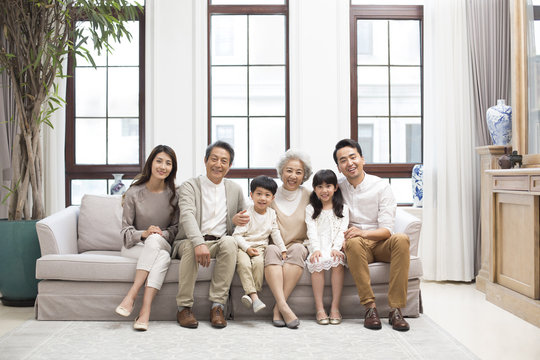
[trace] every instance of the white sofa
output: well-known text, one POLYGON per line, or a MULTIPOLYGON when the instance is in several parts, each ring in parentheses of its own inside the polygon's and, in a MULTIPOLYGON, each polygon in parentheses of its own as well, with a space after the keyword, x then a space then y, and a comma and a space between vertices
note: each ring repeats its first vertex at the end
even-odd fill
MULTIPOLYGON (((37 320, 124 320, 113 311, 131 286, 135 272, 136 260, 122 257, 120 253, 121 202, 120 197, 85 195, 80 206, 71 206, 38 222, 36 226, 42 255, 36 262, 36 278, 40 279, 35 307, 37 320)), ((421 224, 418 219, 398 208, 395 230, 409 235, 411 240, 411 263, 409 273, 408 303, 403 312, 404 316, 417 317, 422 310, 419 284, 423 266, 417 256, 418 242, 421 224)), ((174 320, 176 312, 176 297, 179 273, 179 259, 173 259, 163 285, 153 304, 151 320, 174 320)), ((236 274, 230 292, 227 315, 233 319, 256 318, 270 319, 270 309, 274 302, 269 288, 265 285, 261 293, 262 299, 269 308, 255 316, 252 311, 243 307, 240 300, 243 293, 239 279, 236 274)), ((309 273, 307 269, 289 299, 292 309, 301 317, 311 317, 315 313, 309 273)), ((380 316, 387 316, 388 308, 386 301, 388 286, 389 264, 374 263, 369 265, 380 316)), ((195 314, 199 320, 207 320, 209 313, 208 293, 213 264, 208 268, 200 268, 195 289, 195 314)), ((341 310, 344 317, 360 317, 362 312, 355 285, 348 271, 345 280, 341 310)), ((132 320, 137 314, 142 301, 142 290, 132 314, 128 319, 132 320)), ((330 302, 330 283, 328 278, 324 302, 330 302)))

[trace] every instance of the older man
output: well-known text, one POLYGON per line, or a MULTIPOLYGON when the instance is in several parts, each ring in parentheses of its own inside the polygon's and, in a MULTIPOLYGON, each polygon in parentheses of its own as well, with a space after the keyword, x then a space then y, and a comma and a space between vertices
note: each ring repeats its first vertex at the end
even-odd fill
POLYGON ((364 161, 361 148, 355 140, 343 139, 336 144, 333 156, 339 171, 346 177, 339 180, 339 184, 345 201, 349 208, 350 227, 345 233, 344 247, 347 257, 348 265, 357 287, 361 303, 366 307, 364 326, 370 329, 381 329, 382 325, 376 308, 374 294, 371 286, 368 264, 377 261, 390 262, 390 278, 388 300, 392 309, 389 315, 389 321, 394 330, 403 331, 409 330, 409 325, 403 317, 400 309, 406 306, 409 263, 409 237, 404 234, 393 234, 393 230, 396 207, 396 202, 389 183, 375 176, 366 174, 363 169, 364 161))
POLYGON ((237 247, 235 239, 231 236, 235 226, 246 223, 244 211, 246 205, 240 186, 233 182, 224 178, 231 166, 234 159, 234 150, 227 142, 217 141, 207 147, 204 161, 206 168, 206 174, 184 181, 179 190, 179 205, 180 209, 179 232, 175 240, 173 255, 180 258, 179 285, 176 301, 178 307, 177 320, 181 327, 197 328, 198 322, 192 312, 194 300, 193 294, 199 266, 209 267, 211 257, 216 259, 209 292, 209 299, 212 303, 210 314, 210 320, 213 327, 224 328, 227 324, 224 314, 224 307, 227 300, 230 286, 236 266, 237 247))

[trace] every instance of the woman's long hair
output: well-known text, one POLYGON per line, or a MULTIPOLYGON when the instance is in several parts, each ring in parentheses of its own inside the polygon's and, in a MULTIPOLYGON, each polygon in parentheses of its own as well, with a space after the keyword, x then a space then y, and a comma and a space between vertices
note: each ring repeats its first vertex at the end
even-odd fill
MULTIPOLYGON (((318 186, 324 183, 334 185, 337 189, 333 195, 332 202, 334 214, 339 218, 343 218, 343 206, 344 202, 342 193, 340 189, 337 184, 337 176, 333 171, 328 169, 320 170, 313 176, 312 186, 314 190, 318 186)), ((323 206, 322 203, 313 190, 310 196, 310 203, 314 209, 314 212, 311 218, 316 219, 320 215, 323 206)))
POLYGON ((167 185, 171 192, 169 203, 172 209, 171 212, 171 220, 174 215, 175 211, 174 201, 176 196, 175 181, 177 170, 177 158, 175 153, 173 149, 166 145, 157 145, 152 151, 148 157, 144 165, 142 173, 138 174, 134 179, 131 186, 144 184, 150 180, 152 172, 152 165, 153 161, 158 154, 163 152, 170 156, 172 163, 172 169, 170 173, 165 180, 166 185, 167 185))

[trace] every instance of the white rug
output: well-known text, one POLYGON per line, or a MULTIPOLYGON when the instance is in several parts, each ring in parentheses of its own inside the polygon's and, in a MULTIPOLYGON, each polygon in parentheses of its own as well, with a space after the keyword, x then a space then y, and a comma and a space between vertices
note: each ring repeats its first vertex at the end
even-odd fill
POLYGON ((347 319, 340 325, 318 325, 312 320, 301 320, 300 329, 276 328, 266 321, 230 321, 226 329, 213 329, 207 321, 200 322, 198 329, 183 329, 175 322, 151 322, 148 332, 137 332, 132 329, 132 322, 46 321, 30 320, 0 338, 0 359, 145 359, 287 359, 386 359, 476 359, 478 358, 426 316, 422 314, 420 318, 408 319, 412 330, 403 333, 392 330, 385 318, 382 331, 365 330, 360 319, 347 319))

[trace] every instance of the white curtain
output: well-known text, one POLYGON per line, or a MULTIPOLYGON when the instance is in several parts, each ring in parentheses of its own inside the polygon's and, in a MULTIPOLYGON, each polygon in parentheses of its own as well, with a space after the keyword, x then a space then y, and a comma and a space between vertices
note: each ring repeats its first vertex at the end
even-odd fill
POLYGON ((476 165, 477 159, 474 147, 475 136, 474 113, 472 102, 471 75, 468 50, 466 15, 466 0, 431 0, 425 2, 424 13, 425 28, 424 35, 425 96, 424 145, 424 201, 422 239, 420 252, 424 267, 424 278, 431 280, 471 281, 474 277, 474 245, 477 222, 478 204, 476 182, 478 169, 476 165))

